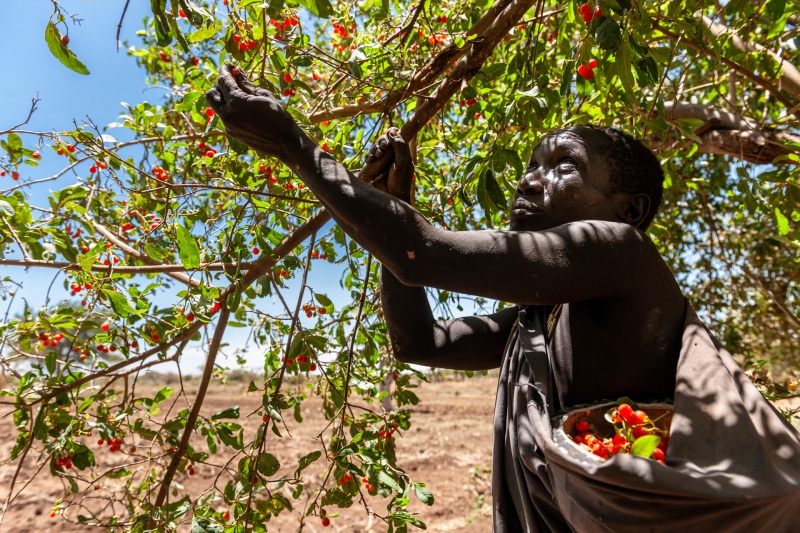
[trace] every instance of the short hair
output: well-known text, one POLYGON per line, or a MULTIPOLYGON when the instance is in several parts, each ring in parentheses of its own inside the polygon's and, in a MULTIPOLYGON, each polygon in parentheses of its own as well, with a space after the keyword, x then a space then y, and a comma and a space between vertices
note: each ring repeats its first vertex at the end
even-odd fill
POLYGON ((663 188, 664 174, 660 164, 654 153, 640 141, 629 135, 615 128, 590 125, 569 127, 565 131, 572 131, 578 134, 587 129, 602 134, 598 136, 603 144, 603 155, 610 164, 610 180, 611 192, 621 192, 631 194, 646 194, 650 199, 649 209, 640 223, 637 227, 641 230, 646 230, 657 213, 663 196, 663 188))

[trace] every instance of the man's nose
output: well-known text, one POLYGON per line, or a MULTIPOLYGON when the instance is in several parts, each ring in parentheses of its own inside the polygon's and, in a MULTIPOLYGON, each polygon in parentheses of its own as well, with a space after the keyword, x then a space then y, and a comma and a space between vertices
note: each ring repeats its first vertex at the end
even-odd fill
POLYGON ((518 194, 523 195, 536 195, 544 193, 544 187, 539 175, 538 172, 529 172, 523 176, 518 185, 517 190, 518 194))

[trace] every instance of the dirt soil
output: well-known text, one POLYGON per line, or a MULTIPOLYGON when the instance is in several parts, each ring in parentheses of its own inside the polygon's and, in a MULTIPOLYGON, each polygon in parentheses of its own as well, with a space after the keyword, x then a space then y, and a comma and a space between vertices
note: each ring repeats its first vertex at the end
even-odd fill
MULTIPOLYGON (((492 420, 496 385, 496 374, 455 381, 451 379, 421 385, 417 392, 422 402, 412 408, 412 428, 396 436, 398 462, 415 482, 425 483, 436 499, 432 508, 423 505, 413 497, 409 509, 428 525, 428 531, 455 531, 467 533, 491 532, 491 504, 490 481, 492 420)), ((64 492, 62 482, 51 477, 46 469, 30 479, 35 470, 33 458, 29 458, 17 482, 15 491, 29 483, 11 505, 0 527, 0 531, 70 532, 75 531, 100 531, 100 528, 68 522, 60 516, 50 517, 53 504, 64 492)), ((319 400, 312 398, 303 403, 303 424, 290 423, 291 437, 268 439, 268 450, 286 465, 295 465, 298 458, 319 447, 319 441, 313 438, 326 425, 319 400)), ((245 414, 258 410, 260 395, 244 393, 244 386, 236 385, 225 387, 217 385, 210 388, 202 413, 207 416, 234 405, 240 405, 245 435, 252 435, 261 420, 256 416, 244 418, 245 414)), ((388 526, 377 517, 371 518, 363 506, 357 503, 348 509, 329 508, 329 513, 339 512, 341 516, 331 516, 331 526, 323 528, 318 517, 307 517, 303 532, 384 532, 388 526)), ((175 478, 194 498, 214 483, 218 468, 196 464, 194 477, 180 472, 175 478)), ((294 511, 283 513, 266 524, 270 532, 296 532, 305 499, 302 495, 294 511)), ((95 451, 98 466, 120 465, 133 458, 127 454, 109 454, 106 446, 96 446, 96 434, 86 442, 95 451)), ((0 432, 7 436, 0 444, 0 462, 8 459, 16 433, 10 416, 0 410, 0 432)), ((16 464, 0 464, 0 506, 5 501, 16 464)), ((367 503, 379 514, 385 514, 387 499, 367 496, 367 503)), ((303 473, 305 477, 320 479, 324 462, 320 460, 303 473)), ((125 441, 125 449, 136 444, 140 460, 145 458, 141 451, 148 443, 125 441)), ((115 480, 101 480, 100 494, 114 487, 115 480)), ((80 487, 91 500, 92 489, 81 483, 80 487)), ((214 505, 221 511, 226 510, 221 498, 214 505)), ((217 485, 223 488, 228 479, 221 477, 217 485)), ((66 515, 74 522, 77 511, 71 511, 66 515)), ((187 386, 187 394, 192 397, 191 386, 187 386)), ((212 457, 218 464, 223 461, 218 457, 212 457)), ((190 531, 187 526, 180 531, 190 531)))

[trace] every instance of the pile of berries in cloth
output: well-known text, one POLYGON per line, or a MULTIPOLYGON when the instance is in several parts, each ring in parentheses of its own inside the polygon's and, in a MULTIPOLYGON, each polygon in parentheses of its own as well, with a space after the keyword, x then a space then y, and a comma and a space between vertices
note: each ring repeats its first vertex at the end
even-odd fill
POLYGON ((643 409, 635 409, 628 403, 620 403, 607 411, 604 417, 613 429, 613 436, 608 426, 596 427, 587 420, 583 419, 575 422, 569 437, 584 450, 605 459, 617 454, 631 454, 653 459, 663 464, 669 441, 669 425, 664 423, 671 419, 671 410, 664 407, 651 411, 652 417, 643 409))

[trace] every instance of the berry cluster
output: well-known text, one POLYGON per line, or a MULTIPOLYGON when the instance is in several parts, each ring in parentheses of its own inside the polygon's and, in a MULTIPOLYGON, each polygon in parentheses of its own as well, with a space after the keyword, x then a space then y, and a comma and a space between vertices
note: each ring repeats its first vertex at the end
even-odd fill
POLYGON ((89 172, 93 174, 99 170, 97 169, 106 169, 107 165, 102 161, 97 161, 96 160, 94 165, 90 166, 89 171, 89 172))
POLYGON ((578 11, 581 15, 583 20, 587 23, 591 22, 593 18, 599 18, 603 16, 602 9, 598 6, 593 10, 591 5, 588 3, 583 3, 578 9, 578 11))
POLYGON ((232 37, 233 42, 238 45, 239 50, 243 52, 257 48, 258 43, 252 39, 246 40, 241 36, 235 33, 232 37))
POLYGON ((271 18, 269 23, 275 28, 275 38, 279 40, 283 40, 287 39, 286 33, 288 33, 291 29, 299 24, 299 19, 295 16, 287 16, 283 21, 272 19, 271 18))
MULTIPOLYGON (((291 358, 287 359, 284 357, 281 358, 281 362, 284 362, 288 368, 293 368, 296 362, 299 365, 308 365, 308 371, 314 371, 318 368, 315 362, 309 362, 308 356, 304 355, 300 355, 295 358, 291 358)), ((270 417, 266 416, 264 422, 267 423, 270 417)))
POLYGON ((66 455, 66 456, 55 459, 55 467, 60 468, 62 467, 66 469, 72 469, 72 463, 73 455, 66 455))
POLYGON ((304 304, 302 308, 308 318, 312 318, 316 314, 321 315, 325 315, 327 311, 325 307, 317 306, 313 304, 304 304))
POLYGON ((657 427, 656 422, 670 412, 663 414, 654 420, 644 410, 635 410, 627 403, 622 403, 606 412, 605 418, 612 424, 614 432, 609 438, 603 428, 594 427, 588 420, 583 419, 575 422, 573 431, 569 436, 571 440, 593 454, 605 459, 617 454, 632 454, 651 457, 663 465, 669 442, 669 428, 657 427))
POLYGON ((587 81, 592 79, 594 75, 593 69, 597 67, 598 63, 596 59, 590 59, 585 65, 583 64, 578 67, 577 73, 587 81))
MULTIPOLYGON (((109 452, 114 453, 121 451, 121 448, 123 444, 123 440, 118 438, 110 439, 105 441, 102 439, 98 439, 97 443, 100 447, 105 443, 109 448, 109 452)), ((133 445, 130 449, 129 453, 135 453, 136 449, 133 445)))

